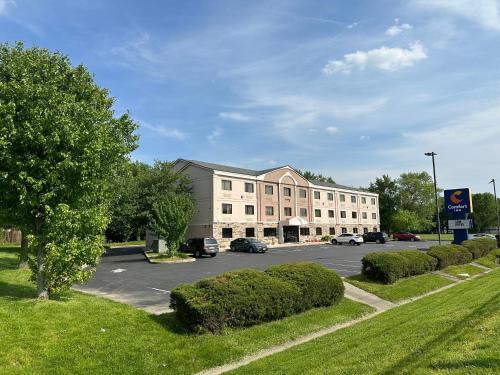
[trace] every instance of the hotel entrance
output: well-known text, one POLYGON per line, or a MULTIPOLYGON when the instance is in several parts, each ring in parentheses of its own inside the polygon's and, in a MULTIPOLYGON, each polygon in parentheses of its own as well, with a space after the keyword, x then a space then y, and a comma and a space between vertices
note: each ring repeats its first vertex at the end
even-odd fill
POLYGON ((299 226, 283 226, 283 234, 284 242, 287 243, 295 242, 299 242, 299 226))
POLYGON ((300 226, 308 224, 307 220, 303 218, 299 217, 294 217, 287 220, 280 221, 278 228, 279 234, 279 243, 289 243, 300 242, 300 229, 299 231, 300 226))

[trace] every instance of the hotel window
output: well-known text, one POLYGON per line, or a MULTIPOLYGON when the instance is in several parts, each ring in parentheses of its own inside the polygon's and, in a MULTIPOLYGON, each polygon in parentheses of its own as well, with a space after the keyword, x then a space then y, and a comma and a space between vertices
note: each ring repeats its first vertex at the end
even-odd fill
POLYGON ((351 203, 356 203, 356 196, 351 196, 351 203))
POLYGON ((375 232, 377 232, 377 227, 374 227, 373 230, 375 232))
POLYGON ((300 230, 300 235, 303 236, 309 236, 310 234, 310 229, 306 227, 301 227, 300 230))
POLYGON ((353 233, 356 234, 358 233, 358 228, 353 228, 353 233))
POLYGON ((319 209, 315 209, 315 217, 321 217, 321 210, 319 209))
POLYGON ((368 233, 368 228, 364 227, 366 228, 363 228, 363 233, 366 234, 368 233))
POLYGON ((245 214, 248 215, 254 215, 254 206, 252 205, 245 205, 245 214))
POLYGON ((222 180, 221 182, 222 186, 222 190, 232 190, 232 182, 229 180, 222 180))
POLYGON ((372 219, 376 219, 377 218, 377 214, 376 213, 372 213, 372 219))
POLYGON ((334 198, 333 193, 327 193, 327 198, 329 201, 333 201, 334 198))
POLYGON ((284 196, 290 197, 291 195, 291 188, 285 187, 284 186, 283 193, 284 191, 284 196))
POLYGON ((276 237, 277 233, 276 228, 264 228, 264 237, 276 237))
POLYGON ((300 216, 303 217, 307 217, 307 209, 305 208, 300 208, 300 216))
POLYGON ((273 186, 271 185, 265 185, 265 194, 269 195, 273 195, 273 186))
POLYGON ((344 194, 340 194, 339 196, 340 202, 345 202, 345 195, 344 194))
POLYGON ((336 233, 336 232, 334 227, 330 227, 329 230, 329 234, 331 235, 335 235, 336 233))
POLYGON ((316 235, 322 235, 322 229, 321 227, 317 227, 316 230, 316 235))
POLYGON ((254 191, 254 184, 252 183, 245 183, 245 192, 249 193, 253 193, 254 191))
POLYGON ((286 207, 285 206, 284 211, 285 216, 292 216, 292 208, 290 207, 286 207))
POLYGON ((367 213, 366 212, 362 212, 362 219, 367 219, 367 213))
POLYGON ((374 205, 376 204, 376 198, 371 198, 371 204, 374 205))
POLYGON ((352 212, 352 219, 357 219, 357 212, 352 212))
POLYGON ((245 233, 245 237, 255 237, 255 228, 251 227, 247 228, 246 227, 245 233))
POLYGON ((274 207, 272 206, 266 206, 265 208, 265 212, 267 216, 273 216, 274 214, 274 207))
POLYGON ((328 217, 330 218, 334 218, 334 211, 332 210, 328 210, 328 217))
POLYGON ((233 236, 232 232, 232 228, 222 228, 222 238, 232 238, 233 236))
POLYGON ((361 202, 362 204, 366 204, 366 197, 361 197, 361 202))
POLYGON ((232 214, 232 204, 227 204, 223 203, 222 206, 222 213, 225 214, 232 214))
POLYGON ((307 193, 305 189, 300 189, 299 192, 299 197, 301 198, 305 198, 307 197, 307 193))
POLYGON ((347 233, 347 228, 343 227, 341 229, 341 233, 343 234, 347 233))
POLYGON ((320 199, 320 192, 318 191, 314 191, 314 199, 320 199))
POLYGON ((341 211, 340 214, 341 214, 341 218, 346 218, 346 211, 341 211))

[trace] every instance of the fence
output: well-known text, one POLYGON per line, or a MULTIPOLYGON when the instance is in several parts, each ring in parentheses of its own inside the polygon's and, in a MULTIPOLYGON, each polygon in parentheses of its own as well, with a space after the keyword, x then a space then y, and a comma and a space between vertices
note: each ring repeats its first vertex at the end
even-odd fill
POLYGON ((20 243, 21 239, 21 231, 14 229, 0 229, 0 243, 9 243, 16 244, 20 243))

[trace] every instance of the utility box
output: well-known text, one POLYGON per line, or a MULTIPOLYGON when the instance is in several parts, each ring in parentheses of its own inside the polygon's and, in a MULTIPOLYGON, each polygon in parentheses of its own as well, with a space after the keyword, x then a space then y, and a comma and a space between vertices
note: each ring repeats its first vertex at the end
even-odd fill
POLYGON ((151 247, 153 252, 156 253, 165 253, 167 252, 167 248, 165 240, 159 239, 155 239, 152 241, 152 245, 151 247))

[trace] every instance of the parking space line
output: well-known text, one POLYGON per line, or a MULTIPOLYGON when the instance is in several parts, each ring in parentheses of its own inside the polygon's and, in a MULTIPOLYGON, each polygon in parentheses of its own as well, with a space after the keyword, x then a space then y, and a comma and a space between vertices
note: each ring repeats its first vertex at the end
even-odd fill
POLYGON ((171 291, 156 288, 150 287, 150 289, 161 292, 165 294, 171 293, 169 292, 171 291))

